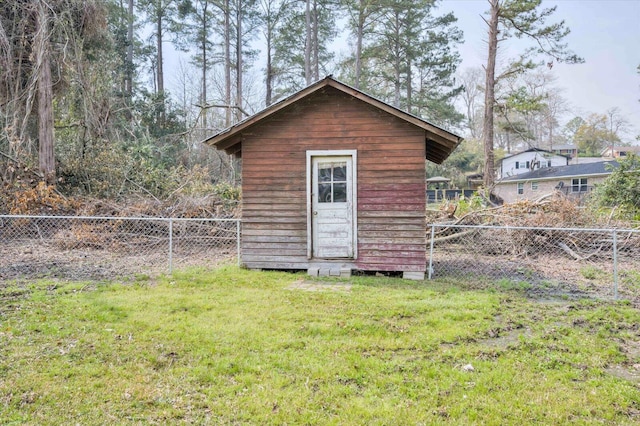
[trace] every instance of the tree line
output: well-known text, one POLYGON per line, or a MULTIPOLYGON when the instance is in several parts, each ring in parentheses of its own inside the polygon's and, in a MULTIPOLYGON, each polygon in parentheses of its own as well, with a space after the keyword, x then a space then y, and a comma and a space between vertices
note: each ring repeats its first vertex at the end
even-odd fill
POLYGON ((112 196, 136 185, 156 193, 163 184, 159 170, 181 171, 197 165, 208 168, 213 180, 232 180, 236 169, 231 159, 202 149, 198 144, 205 136, 234 123, 330 73, 397 106, 441 124, 458 122, 461 117, 452 105, 463 87, 456 85, 454 75, 460 60, 456 47, 463 39, 452 14, 435 15, 435 0, 205 0, 5 0, 0 5, 0 150, 4 162, 3 181, 12 182, 19 176, 16 165, 31 171, 36 178, 84 192, 112 196), (166 53, 168 44, 189 54, 190 60, 181 70, 170 70, 171 77, 182 79, 181 90, 167 91, 166 53), (355 47, 349 57, 337 58, 329 46, 339 32, 348 31, 355 47))
MULTIPOLYGON (((470 141, 451 162, 457 167, 493 171, 494 151, 529 143, 553 145, 561 133, 558 122, 565 106, 554 88, 549 68, 558 62, 578 63, 582 60, 563 43, 569 31, 563 21, 554 21, 555 8, 543 8, 540 0, 488 0, 486 19, 488 41, 487 64, 483 69, 460 72, 458 47, 464 38, 453 13, 443 13, 434 0, 6 0, 0 3, 0 142, 1 180, 7 184, 41 179, 71 193, 116 197, 140 191, 157 196, 171 194, 196 175, 214 182, 236 180, 238 167, 228 156, 200 146, 199 141, 329 74, 388 103, 439 125, 466 133, 470 141), (501 70, 494 61, 502 42, 511 37, 530 39, 531 46, 501 70), (166 71, 167 53, 183 51, 190 60, 166 71), (348 41, 348 52, 338 57, 333 46, 337 39, 348 41)), ((491 186, 493 173, 485 173, 485 186, 491 186)), ((599 120, 595 117, 587 117, 580 125, 599 120)))

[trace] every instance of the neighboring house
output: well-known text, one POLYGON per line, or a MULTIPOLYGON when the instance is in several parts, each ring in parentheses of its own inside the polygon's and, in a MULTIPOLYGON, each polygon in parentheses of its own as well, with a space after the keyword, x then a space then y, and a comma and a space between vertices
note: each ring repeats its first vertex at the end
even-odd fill
POLYGON ((463 140, 459 136, 374 98, 331 77, 327 77, 206 140, 207 144, 242 158, 242 199, 241 264, 252 269, 307 270, 310 275, 349 275, 352 270, 373 271, 402 271, 405 278, 423 279, 426 268, 425 206, 426 202, 425 159, 441 164, 463 140))
POLYGON ((640 155, 640 146, 610 146, 601 152, 602 157, 609 158, 618 158, 625 157, 631 154, 640 155))
POLYGON ((513 176, 531 172, 538 169, 550 167, 564 166, 569 164, 569 157, 552 152, 536 148, 533 148, 505 157, 499 162, 498 173, 498 179, 502 179, 509 176, 513 176))
POLYGON ((578 150, 577 146, 569 144, 564 144, 562 145, 557 145, 552 147, 551 151, 559 155, 562 155, 572 159, 578 156, 578 150))
POLYGON ((582 197, 591 191, 595 185, 601 182, 611 174, 611 168, 619 167, 616 161, 603 161, 605 162, 570 165, 540 169, 524 174, 508 177, 496 182, 494 193, 508 203, 526 199, 535 199, 555 191, 559 191, 570 197, 582 197))

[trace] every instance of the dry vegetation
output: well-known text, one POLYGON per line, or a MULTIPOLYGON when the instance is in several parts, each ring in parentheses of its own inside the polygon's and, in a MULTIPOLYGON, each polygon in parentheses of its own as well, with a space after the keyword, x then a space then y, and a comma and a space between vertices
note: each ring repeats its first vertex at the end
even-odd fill
POLYGON ((620 227, 621 223, 612 223, 611 218, 602 218, 568 198, 558 195, 534 201, 530 200, 524 200, 509 204, 485 208, 469 209, 462 202, 458 203, 453 202, 442 205, 439 210, 427 210, 427 223, 442 223, 454 225, 479 225, 568 228, 575 227, 585 227, 598 228, 616 226, 620 227))
MULTIPOLYGON (((65 196, 54 187, 32 179, 22 170, 23 178, 0 187, 0 215, 57 216, 53 218, 0 218, 0 281, 46 277, 68 279, 92 279, 101 280, 144 273, 154 275, 168 270, 168 247, 169 223, 165 220, 133 220, 129 218, 204 218, 238 218, 240 214, 236 189, 230 186, 212 186, 206 195, 173 195, 165 200, 132 196, 123 201, 65 196), (77 217, 123 218, 119 219, 75 219, 77 217), (68 216, 74 219, 65 219, 59 216, 68 216)), ((173 263, 175 267, 191 265, 210 265, 234 255, 236 251, 236 224, 227 222, 184 221, 173 223, 173 263)))
MULTIPOLYGON (((594 215, 591 211, 564 197, 558 196, 536 201, 526 200, 500 206, 469 211, 456 217, 454 213, 456 209, 454 204, 443 206, 442 210, 447 216, 445 220, 433 218, 428 222, 440 225, 435 232, 436 242, 454 241, 468 235, 478 237, 476 230, 463 227, 473 225, 497 227, 532 228, 533 229, 516 229, 508 233, 508 241, 497 240, 493 249, 516 255, 531 255, 537 252, 549 253, 550 247, 559 249, 571 258, 579 261, 600 255, 611 256, 613 241, 609 234, 603 239, 602 231, 589 232, 588 229, 631 229, 631 224, 618 222, 613 223, 610 218, 604 218, 594 215)), ((617 243, 617 248, 622 251, 631 251, 640 248, 640 237, 631 233, 625 233, 617 243)), ((490 239, 486 234, 481 237, 490 239)))
POLYGON ((597 216, 591 211, 563 197, 549 197, 538 201, 523 201, 502 206, 466 211, 462 202, 460 212, 455 204, 446 205, 438 212, 432 211, 429 223, 435 224, 433 265, 435 276, 485 276, 492 279, 503 279, 532 284, 532 291, 540 291, 541 285, 549 287, 547 292, 579 296, 585 292, 606 298, 614 296, 614 246, 615 248, 619 290, 625 297, 640 301, 640 231, 633 231, 632 224, 612 220, 610 216, 597 216), (614 241, 613 229, 617 229, 614 241))
POLYGON ((205 195, 173 196, 165 200, 161 200, 154 197, 145 197, 137 196, 119 201, 82 197, 69 197, 62 194, 54 187, 41 182, 34 184, 30 182, 21 182, 11 185, 7 184, 0 188, 0 214, 21 215, 59 215, 82 216, 137 217, 161 217, 204 218, 219 217, 234 218, 240 216, 239 203, 233 198, 237 195, 218 194, 214 187, 205 195))

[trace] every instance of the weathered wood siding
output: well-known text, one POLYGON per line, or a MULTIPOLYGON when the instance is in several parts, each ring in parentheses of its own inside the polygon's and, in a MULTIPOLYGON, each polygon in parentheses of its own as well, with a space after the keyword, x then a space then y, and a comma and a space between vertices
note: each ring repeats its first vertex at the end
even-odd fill
POLYGON ((242 263, 251 268, 305 269, 309 266, 307 244, 306 150, 357 150, 358 257, 352 263, 355 269, 389 271, 426 271, 425 202, 425 131, 335 89, 327 87, 277 113, 242 134, 243 183, 242 263))

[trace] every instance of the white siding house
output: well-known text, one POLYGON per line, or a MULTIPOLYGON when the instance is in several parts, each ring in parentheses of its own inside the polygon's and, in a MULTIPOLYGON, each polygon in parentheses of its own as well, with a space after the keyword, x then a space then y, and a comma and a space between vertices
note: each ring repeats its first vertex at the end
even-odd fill
POLYGON ((617 161, 602 161, 597 163, 579 164, 539 169, 525 174, 516 175, 504 178, 496 182, 493 193, 506 203, 510 203, 522 200, 532 200, 556 191, 562 193, 571 198, 581 199, 590 193, 594 186, 605 180, 618 165, 617 161))
POLYGON ((569 157, 545 150, 534 148, 508 156, 501 160, 498 169, 498 179, 502 179, 510 176, 514 176, 530 172, 542 168, 564 166, 569 164, 569 157))

